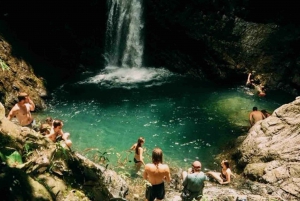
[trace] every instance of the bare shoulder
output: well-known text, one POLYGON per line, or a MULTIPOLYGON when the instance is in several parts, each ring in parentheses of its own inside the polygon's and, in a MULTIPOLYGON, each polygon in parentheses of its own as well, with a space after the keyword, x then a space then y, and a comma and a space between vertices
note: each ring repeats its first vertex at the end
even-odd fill
POLYGON ((146 164, 144 168, 145 172, 151 171, 154 167, 154 165, 149 163, 147 164, 146 164))
POLYGON ((161 170, 169 172, 170 170, 169 171, 169 166, 166 164, 161 164, 160 167, 161 170))
POLYGON ((15 105, 14 105, 10 111, 10 113, 13 113, 19 111, 20 109, 17 104, 15 105))

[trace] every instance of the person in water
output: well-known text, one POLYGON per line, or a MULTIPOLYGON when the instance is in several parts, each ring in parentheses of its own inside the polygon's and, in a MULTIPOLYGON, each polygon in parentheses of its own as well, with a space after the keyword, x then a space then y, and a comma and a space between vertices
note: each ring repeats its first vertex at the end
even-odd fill
POLYGON ((267 111, 265 110, 261 110, 261 111, 266 119, 268 117, 272 115, 267 111))
POLYGON ((221 163, 221 172, 210 171, 206 173, 207 175, 208 176, 213 178, 219 182, 221 184, 229 184, 231 181, 231 176, 233 176, 233 175, 230 168, 229 162, 227 160, 223 160, 221 163))
POLYGON ((18 97, 18 101, 10 111, 8 115, 7 119, 10 120, 15 117, 16 117, 20 125, 23 126, 31 128, 33 128, 36 126, 35 121, 32 116, 30 112, 35 110, 35 105, 33 101, 32 101, 27 93, 21 92, 23 93, 19 93, 18 97))
POLYGON ((159 148, 155 148, 152 153, 152 163, 146 164, 144 169, 143 178, 149 181, 152 186, 148 189, 146 189, 146 199, 149 201, 154 201, 154 200, 158 201, 164 199, 165 193, 164 181, 168 182, 169 183, 171 179, 169 166, 167 164, 163 164, 163 153, 161 149, 159 148))
POLYGON ((258 83, 255 82, 252 74, 250 73, 249 72, 247 80, 246 85, 247 86, 251 88, 254 87, 255 91, 257 92, 258 96, 263 97, 266 95, 265 88, 261 83, 260 85, 258 80, 258 83))
POLYGON ((254 108, 253 106, 253 110, 249 115, 249 120, 251 127, 257 122, 261 120, 265 119, 265 118, 264 114, 260 111, 257 110, 259 109, 255 106, 254 108))
POLYGON ((143 158, 143 151, 144 151, 142 147, 145 142, 145 139, 142 137, 140 137, 137 142, 138 143, 133 144, 131 148, 130 149, 135 151, 134 159, 136 170, 137 173, 140 169, 142 164, 143 165, 145 166, 145 164, 143 158))
POLYGON ((252 87, 254 82, 253 75, 250 73, 249 73, 247 78, 246 85, 247 86, 251 88, 252 87))
POLYGON ((266 96, 265 87, 263 85, 259 84, 253 84, 253 86, 254 86, 256 91, 257 91, 258 96, 262 97, 266 96))
POLYGON ((201 162, 199 161, 194 161, 192 164, 192 168, 189 168, 187 172, 185 171, 184 170, 182 174, 184 190, 182 195, 182 199, 185 201, 191 201, 194 199, 196 199, 198 201, 202 198, 203 195, 204 181, 208 180, 208 178, 201 170, 201 162), (188 191, 188 195, 187 193, 188 191))
POLYGON ((68 139, 70 135, 69 133, 64 133, 62 129, 63 125, 63 122, 60 120, 54 120, 53 123, 53 125, 50 132, 46 137, 50 138, 53 142, 55 142, 60 139, 59 138, 63 139, 68 147, 71 147, 72 143, 72 141, 68 139))

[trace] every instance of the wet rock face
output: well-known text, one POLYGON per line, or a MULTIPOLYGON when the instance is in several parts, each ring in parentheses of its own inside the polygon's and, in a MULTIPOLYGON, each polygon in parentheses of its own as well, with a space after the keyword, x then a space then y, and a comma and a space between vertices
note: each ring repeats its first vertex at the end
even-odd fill
POLYGON ((247 137, 238 149, 240 156, 241 156, 238 161, 240 165, 245 167, 244 171, 244 175, 250 179, 270 184, 281 189, 282 193, 300 198, 299 188, 300 182, 300 152, 299 148, 300 138, 300 97, 298 97, 292 103, 286 104, 275 110, 271 116, 263 120, 256 123, 250 130, 247 137))
POLYGON ((44 100, 41 98, 47 96, 47 92, 42 79, 37 77, 34 73, 32 67, 26 61, 21 58, 15 57, 12 52, 13 51, 11 45, 9 44, 0 36, 0 59, 1 64, 0 66, 2 73, 0 73, 0 101, 3 102, 7 109, 6 113, 10 112, 9 111, 17 101, 17 96, 19 92, 25 92, 29 95, 36 105, 36 110, 40 110, 46 107, 44 100))
MULTIPOLYGON (((297 19, 298 13, 293 2, 287 3, 279 1, 262 4, 258 0, 232 1, 226 0, 206 1, 198 0, 190 1, 176 0, 171 3, 166 0, 149 0, 143 2, 144 27, 142 31, 144 40, 144 66, 166 67, 174 71, 184 73, 190 73, 203 79, 207 78, 217 82, 231 82, 244 83, 248 72, 255 71, 263 84, 270 89, 282 89, 297 96, 300 92, 300 76, 299 63, 300 41, 298 37, 300 32, 299 23, 297 19)), ((87 66, 103 66, 105 62, 103 57, 105 46, 105 36, 107 16, 107 5, 109 1, 101 1, 73 2, 72 7, 66 2, 61 2, 59 6, 51 1, 38 2, 26 0, 18 3, 18 7, 8 1, 2 3, 0 11, 9 26, 13 30, 16 37, 24 41, 28 47, 37 54, 54 65, 62 78, 68 78, 86 70, 87 66), (41 27, 39 32, 32 32, 37 27, 41 27), (29 7, 22 11, 21 7, 29 7)), ((33 79, 21 75, 22 84, 35 86, 33 79)), ((37 90, 39 94, 44 94, 43 90, 37 90)), ((0 92, 3 86, 0 82, 0 92)), ((37 70, 37 66, 32 66, 37 70)))
POLYGON ((277 3, 271 8, 266 8, 269 12, 262 12, 260 3, 249 1, 238 2, 230 1, 215 1, 211 2, 203 1, 176 1, 171 4, 166 1, 153 1, 145 1, 145 59, 149 66, 165 66, 176 71, 183 72, 187 72, 219 82, 229 81, 244 82, 248 72, 255 71, 261 82, 270 89, 282 89, 296 95, 300 93, 299 86, 299 65, 298 63, 299 43, 297 34, 291 33, 291 29, 299 31, 296 27, 298 27, 294 19, 290 24, 286 24, 289 18, 297 13, 293 10, 289 13, 277 3), (282 13, 281 17, 278 13, 282 13))

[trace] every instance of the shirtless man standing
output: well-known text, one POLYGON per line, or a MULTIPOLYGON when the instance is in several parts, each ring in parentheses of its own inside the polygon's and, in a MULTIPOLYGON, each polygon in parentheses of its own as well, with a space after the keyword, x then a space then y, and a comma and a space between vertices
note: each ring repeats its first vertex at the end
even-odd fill
POLYGON ((253 111, 250 113, 249 117, 250 125, 252 126, 257 122, 266 118, 262 112, 260 111, 258 111, 257 107, 253 107, 253 111))
POLYGON ((163 154, 161 149, 159 148, 155 148, 152 153, 152 163, 150 164, 146 164, 144 169, 143 178, 147 180, 151 183, 152 187, 149 194, 150 195, 145 198, 149 201, 154 201, 155 199, 158 201, 164 199, 165 194, 164 181, 170 182, 171 179, 169 166, 167 164, 163 164, 163 154))
POLYGON ((18 96, 18 102, 11 110, 8 115, 7 119, 10 120, 15 117, 16 117, 21 126, 24 126, 32 128, 33 127, 35 123, 33 118, 30 112, 35 110, 35 105, 28 95, 27 93, 20 93, 18 96))

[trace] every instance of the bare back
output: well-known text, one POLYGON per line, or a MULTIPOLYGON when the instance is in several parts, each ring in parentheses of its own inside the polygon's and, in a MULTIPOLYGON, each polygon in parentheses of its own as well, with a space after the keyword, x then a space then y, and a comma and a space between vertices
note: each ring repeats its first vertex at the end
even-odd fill
POLYGON ((251 125, 253 125, 257 122, 265 118, 264 117, 264 116, 262 112, 258 111, 252 111, 249 116, 249 120, 251 125))
POLYGON ((147 180, 153 185, 161 184, 165 180, 168 182, 170 182, 171 178, 170 177, 170 170, 168 165, 159 163, 158 165, 152 164, 146 164, 143 176, 145 180, 146 179, 147 180))

